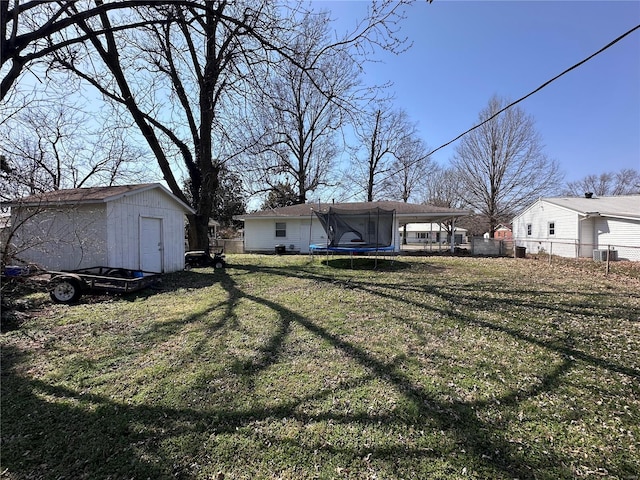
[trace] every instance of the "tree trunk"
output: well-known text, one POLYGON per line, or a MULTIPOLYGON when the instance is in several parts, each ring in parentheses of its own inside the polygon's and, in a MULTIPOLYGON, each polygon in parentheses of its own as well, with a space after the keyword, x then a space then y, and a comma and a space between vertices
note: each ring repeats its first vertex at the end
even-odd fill
POLYGON ((208 8, 205 15, 206 58, 199 98, 200 122, 199 137, 196 142, 196 160, 200 177, 194 181, 194 206, 197 210, 192 222, 190 222, 189 239, 190 248, 201 250, 209 250, 208 224, 213 212, 213 207, 219 180, 218 175, 220 169, 218 165, 214 165, 212 151, 212 128, 215 111, 215 88, 220 71, 217 64, 215 39, 216 21, 215 13, 208 8))

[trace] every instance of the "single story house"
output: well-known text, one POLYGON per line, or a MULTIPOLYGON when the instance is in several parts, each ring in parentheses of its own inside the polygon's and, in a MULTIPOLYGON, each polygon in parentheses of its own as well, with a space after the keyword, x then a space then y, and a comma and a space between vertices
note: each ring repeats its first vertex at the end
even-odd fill
POLYGON ((494 232, 494 239, 503 240, 511 240, 513 237, 513 232, 511 227, 500 224, 502 225, 497 226, 496 230, 494 232))
POLYGON ((513 231, 515 245, 526 248, 527 252, 534 253, 542 251, 556 255, 575 258, 581 257, 594 258, 600 255, 596 251, 611 249, 616 252, 613 256, 619 259, 640 260, 640 195, 603 197, 586 196, 582 197, 541 198, 535 202, 514 218, 513 231))
POLYGON ((145 184, 60 190, 31 196, 7 203, 11 208, 11 222, 15 229, 11 244, 14 259, 27 263, 35 263, 49 270, 68 270, 98 266, 104 266, 159 273, 176 271, 184 269, 184 241, 186 214, 195 211, 158 183, 145 184))
MULTIPOLYGON (((413 244, 436 243, 440 244, 451 242, 450 235, 447 230, 446 226, 441 223, 433 223, 412 223, 406 225, 406 244, 413 244)), ((456 227, 454 233, 454 243, 458 245, 468 242, 467 230, 462 228, 456 227)), ((404 241, 404 235, 405 227, 400 227, 400 236, 404 241)))
POLYGON ((310 203, 260 211, 236 216, 235 219, 244 222, 244 251, 248 253, 273 253, 280 248, 288 252, 309 253, 311 245, 322 245, 328 242, 327 234, 321 222, 314 212, 327 213, 331 207, 338 209, 358 211, 377 207, 389 211, 394 211, 393 242, 394 250, 399 252, 401 245, 400 230, 405 224, 438 222, 455 219, 469 215, 470 211, 392 201, 379 201, 377 202, 328 203, 310 203))

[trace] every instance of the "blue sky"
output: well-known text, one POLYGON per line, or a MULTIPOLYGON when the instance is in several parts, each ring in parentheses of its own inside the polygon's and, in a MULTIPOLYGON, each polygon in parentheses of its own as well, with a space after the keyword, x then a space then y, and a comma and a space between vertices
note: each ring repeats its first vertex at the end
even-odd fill
MULTIPOLYGON (((407 17, 401 25, 401 32, 413 42, 412 48, 398 56, 384 53, 377 56, 382 62, 368 65, 365 81, 374 84, 392 80, 396 106, 406 110, 431 148, 440 146, 477 123, 479 113, 494 94, 514 101, 576 63, 591 55, 617 37, 640 23, 640 1, 456 1, 436 0, 431 4, 419 0, 407 9, 407 17)), ((558 161, 568 182, 588 175, 629 168, 640 169, 640 29, 577 69, 570 72, 518 105, 534 118, 548 156, 558 161)), ((354 24, 355 20, 366 12, 368 1, 333 0, 312 2, 315 8, 332 10, 338 32, 354 24)), ((454 153, 454 144, 435 153, 432 159, 445 166, 454 153)))

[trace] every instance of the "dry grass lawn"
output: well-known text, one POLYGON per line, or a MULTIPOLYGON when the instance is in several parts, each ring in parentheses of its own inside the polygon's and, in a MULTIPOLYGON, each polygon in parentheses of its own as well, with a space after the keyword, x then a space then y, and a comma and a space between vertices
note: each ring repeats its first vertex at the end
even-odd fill
POLYGON ((227 270, 198 269, 166 276, 160 288, 122 297, 84 296, 76 306, 52 305, 45 293, 27 293, 13 303, 23 310, 20 322, 2 322, 1 479, 118 479, 123 478, 246 479, 329 479, 588 478, 639 479, 640 461, 640 268, 634 264, 615 264, 609 277, 594 262, 548 262, 533 259, 409 258, 380 262, 376 270, 366 258, 357 258, 353 269, 347 260, 288 256, 230 255, 227 270))

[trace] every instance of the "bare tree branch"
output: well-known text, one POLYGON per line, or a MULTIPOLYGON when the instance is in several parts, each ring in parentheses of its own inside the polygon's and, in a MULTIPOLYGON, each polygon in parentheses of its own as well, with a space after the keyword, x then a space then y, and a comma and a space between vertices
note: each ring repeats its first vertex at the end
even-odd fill
POLYGON ((452 163, 457 171, 457 177, 464 192, 464 199, 467 205, 475 209, 489 220, 491 237, 498 224, 505 221, 516 211, 524 207, 539 196, 555 191, 561 180, 558 163, 548 159, 543 152, 541 140, 534 127, 534 120, 518 107, 511 108, 497 118, 494 112, 501 111, 506 101, 494 96, 478 117, 482 123, 488 118, 493 118, 464 137, 456 149, 456 153, 452 163))

